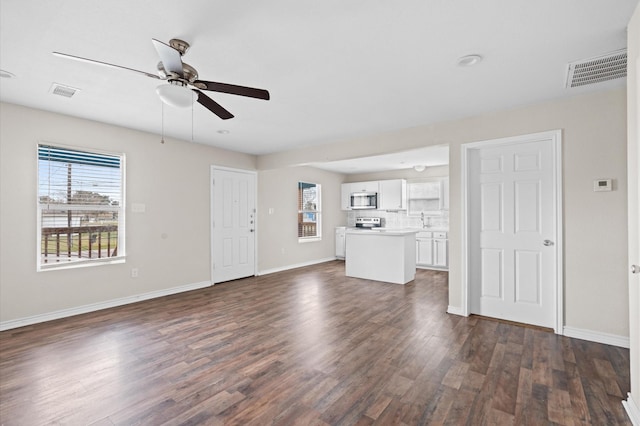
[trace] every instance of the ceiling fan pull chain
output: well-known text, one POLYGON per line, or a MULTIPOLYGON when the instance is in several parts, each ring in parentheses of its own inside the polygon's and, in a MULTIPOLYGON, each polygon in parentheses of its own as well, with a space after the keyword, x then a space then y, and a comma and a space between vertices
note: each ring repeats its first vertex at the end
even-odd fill
POLYGON ((165 143, 164 138, 164 104, 165 103, 161 102, 161 143, 163 144, 165 143))

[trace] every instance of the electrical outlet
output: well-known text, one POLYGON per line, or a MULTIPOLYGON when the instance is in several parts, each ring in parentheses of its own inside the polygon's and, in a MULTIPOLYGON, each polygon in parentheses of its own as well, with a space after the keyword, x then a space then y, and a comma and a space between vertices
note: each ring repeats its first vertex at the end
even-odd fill
POLYGON ((132 268, 131 271, 131 278, 137 278, 139 274, 139 272, 138 268, 132 268))

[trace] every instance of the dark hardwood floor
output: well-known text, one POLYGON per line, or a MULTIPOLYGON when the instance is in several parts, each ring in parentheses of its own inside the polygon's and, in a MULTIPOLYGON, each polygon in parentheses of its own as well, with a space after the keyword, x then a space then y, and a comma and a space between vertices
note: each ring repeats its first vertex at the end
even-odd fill
POLYGON ((401 425, 434 424, 601 425, 630 424, 621 403, 629 389, 629 352, 625 349, 558 336, 547 331, 475 317, 465 318, 445 313, 447 305, 447 273, 419 270, 415 281, 404 286, 344 277, 344 262, 335 262, 221 284, 213 287, 0 333, 0 424, 5 425, 163 425, 227 424, 248 425, 401 425))

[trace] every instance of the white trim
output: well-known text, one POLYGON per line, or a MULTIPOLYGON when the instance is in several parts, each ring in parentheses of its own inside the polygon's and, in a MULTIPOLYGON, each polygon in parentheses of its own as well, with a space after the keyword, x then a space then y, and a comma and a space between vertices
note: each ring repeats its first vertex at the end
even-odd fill
POLYGON ((562 334, 568 337, 599 343, 620 347, 629 349, 630 341, 629 337, 594 331, 565 326, 562 331, 562 334))
POLYGON ((469 223, 470 217, 468 200, 469 196, 468 175, 468 154, 470 150, 505 144, 511 144, 544 139, 551 139, 554 149, 554 178, 555 182, 554 195, 554 207, 557 228, 554 236, 556 256, 556 282, 554 330, 556 334, 562 334, 564 322, 564 285, 563 234, 562 151, 562 130, 556 130, 468 143, 461 146, 462 209, 462 248, 461 252, 462 268, 462 309, 463 316, 468 316, 470 312, 469 287, 470 283, 469 276, 469 223))
POLYGON ((257 210, 258 206, 258 172, 254 170, 234 168, 222 166, 212 165, 210 167, 209 187, 210 191, 210 246, 209 244, 210 251, 209 255, 210 263, 210 276, 212 285, 215 285, 214 250, 214 180, 215 170, 250 174, 253 175, 254 197, 254 256, 253 275, 256 277, 258 268, 258 214, 257 210))
POLYGON ((258 272, 258 276, 271 274, 273 273, 285 271, 302 267, 310 266, 322 263, 338 260, 344 260, 333 257, 329 258, 319 259, 301 263, 297 264, 289 265, 281 267, 264 270, 258 272))
POLYGON ((634 426, 640 426, 640 409, 632 397, 631 393, 628 393, 628 397, 627 400, 621 401, 631 421, 634 426))
POLYGON ((212 285, 210 281, 203 281, 197 283, 189 284, 170 288, 106 301, 76 307, 18 319, 0 322, 0 331, 2 331, 54 320, 97 311, 161 297, 208 287, 212 285))
POLYGON ((450 305, 449 305, 446 312, 449 314, 460 315, 458 316, 463 316, 467 317, 468 316, 463 308, 450 305))
POLYGON ((449 271, 448 265, 447 267, 430 266, 424 265, 423 265, 416 265, 416 268, 419 269, 430 270, 447 272, 449 271))

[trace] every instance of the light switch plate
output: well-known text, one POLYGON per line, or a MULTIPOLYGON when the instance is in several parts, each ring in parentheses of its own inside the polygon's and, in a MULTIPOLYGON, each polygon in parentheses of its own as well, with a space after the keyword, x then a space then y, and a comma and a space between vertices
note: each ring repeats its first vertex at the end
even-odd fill
POLYGON ((131 207, 131 211, 134 213, 145 213, 146 209, 146 205, 142 203, 132 203, 131 207))

